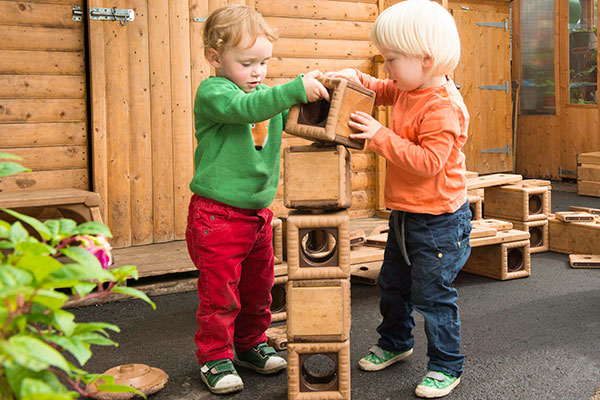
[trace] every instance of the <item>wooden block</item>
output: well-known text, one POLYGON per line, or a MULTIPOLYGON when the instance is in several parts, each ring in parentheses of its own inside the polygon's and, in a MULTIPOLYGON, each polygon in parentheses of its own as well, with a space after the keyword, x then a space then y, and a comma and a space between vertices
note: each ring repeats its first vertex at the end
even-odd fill
POLYGON ((284 261, 280 264, 276 264, 274 267, 274 273, 275 277, 286 276, 287 276, 288 272, 288 269, 287 262, 284 261))
POLYGON ((482 197, 475 195, 468 195, 469 206, 472 213, 472 220, 478 220, 483 218, 482 205, 482 197))
POLYGON ((512 242, 490 245, 472 248, 471 254, 462 271, 495 279, 504 280, 527 277, 531 275, 530 264, 529 240, 525 240, 512 242))
POLYGON ((320 399, 339 400, 347 400, 351 399, 350 354, 350 348, 349 341, 334 343, 294 343, 288 342, 287 352, 288 370, 288 400, 316 400, 320 399))
POLYGON ((548 217, 549 229, 549 250, 560 253, 569 254, 594 254, 598 252, 600 240, 600 225, 597 221, 588 223, 580 222, 564 222, 557 219, 552 215, 548 217))
POLYGON ((525 187, 549 187, 549 190, 551 190, 551 181, 547 180, 539 179, 524 179, 520 182, 514 184, 519 184, 525 187))
POLYGON ((311 145, 313 146, 294 146, 284 149, 284 204, 286 208, 307 209, 335 209, 348 208, 352 206, 351 170, 350 152, 342 145, 322 147, 311 145))
POLYGON ((489 187, 493 186, 504 185, 518 182, 523 179, 521 175, 513 174, 492 174, 488 175, 484 175, 473 178, 467 178, 467 189, 470 190, 489 187))
POLYGON ((471 189, 467 190, 467 194, 470 196, 478 196, 482 198, 482 200, 484 199, 484 195, 485 191, 484 188, 479 188, 475 189, 471 189))
POLYGON ((271 318, 271 322, 277 322, 281 321, 286 320, 287 316, 287 284, 288 280, 287 276, 280 276, 275 278, 274 284, 271 290, 272 303, 270 309, 272 315, 271 318))
POLYGON ((491 227, 487 227, 482 225, 473 225, 472 228, 470 235, 470 238, 473 239, 488 237, 492 237, 496 235, 497 234, 497 230, 491 227))
POLYGON ((313 141, 335 143, 351 148, 363 150, 365 140, 350 139, 349 135, 356 132, 348 126, 351 112, 363 111, 368 114, 372 113, 375 97, 374 92, 359 85, 341 78, 324 78, 320 80, 330 93, 330 102, 322 99, 313 103, 299 104, 292 107, 288 114, 285 131, 290 134, 308 139, 313 141))
POLYGON ((572 211, 581 211, 589 213, 595 215, 600 215, 600 209, 598 208, 593 208, 577 206, 569 206, 569 210, 572 211))
POLYGON ((377 235, 368 236, 366 240, 366 245, 371 246, 373 246, 381 248, 385 248, 387 241, 388 236, 388 232, 384 232, 386 233, 377 234, 377 235))
POLYGON ((478 172, 472 171, 467 171, 465 172, 465 176, 468 180, 470 178, 474 178, 479 176, 478 172))
POLYGON ((554 213, 554 217, 559 220, 565 222, 595 222, 595 215, 584 211, 559 211, 554 213))
POLYGON ((526 187, 515 185, 505 185, 485 188, 485 196, 484 217, 525 221, 540 220, 546 219, 549 212, 548 187, 526 187))
POLYGON ((600 182, 584 181, 578 179, 577 186, 579 195, 591 196, 596 197, 600 197, 600 182))
POLYGON ((580 164, 591 164, 600 165, 600 152, 590 152, 586 153, 581 153, 577 154, 577 163, 580 164))
POLYGON ((549 250, 549 241, 548 220, 530 221, 511 221, 515 229, 527 232, 530 234, 530 253, 537 253, 544 252, 549 250))
POLYGON ((377 261, 382 261, 384 256, 384 249, 379 248, 370 246, 358 246, 352 248, 350 254, 350 263, 351 265, 355 264, 366 263, 377 261))
POLYGON ((281 326, 272 327, 268 328, 265 333, 267 337, 267 344, 275 349, 279 351, 287 349, 288 342, 287 337, 287 331, 285 325, 279 325, 281 326))
POLYGON ((569 263, 572 268, 600 268, 600 255, 578 254, 569 254, 569 263))
POLYGON ((471 221, 472 227, 485 228, 492 228, 496 230, 496 231, 509 230, 513 228, 512 222, 502 220, 487 218, 484 219, 471 221))
POLYGON ((286 224, 286 233, 288 276, 289 280, 308 279, 348 278, 350 274, 350 261, 349 216, 347 210, 315 214, 303 213, 299 211, 290 211, 286 224))
POLYGON ((287 281, 287 333, 289 342, 329 342, 344 341, 349 339, 351 318, 350 311, 350 279, 322 279, 320 280, 307 280, 287 281))
POLYGON ((477 247, 488 246, 494 244, 498 244, 510 242, 521 241, 530 239, 530 235, 528 232, 512 229, 508 230, 498 231, 495 236, 476 238, 470 240, 471 247, 477 247))
POLYGON ((351 247, 354 247, 359 246, 365 243, 366 241, 366 235, 364 231, 365 230, 358 230, 350 232, 350 243, 351 247))
POLYGON ((577 168, 577 179, 583 181, 600 182, 600 165, 586 164, 580 164, 577 168))
POLYGON ((278 218, 273 218, 271 224, 272 227, 273 241, 274 263, 277 265, 283 263, 283 237, 282 220, 278 218))
POLYGON ((351 282, 363 283, 370 285, 378 285, 378 279, 382 264, 382 261, 374 261, 376 262, 360 263, 351 265, 351 282))

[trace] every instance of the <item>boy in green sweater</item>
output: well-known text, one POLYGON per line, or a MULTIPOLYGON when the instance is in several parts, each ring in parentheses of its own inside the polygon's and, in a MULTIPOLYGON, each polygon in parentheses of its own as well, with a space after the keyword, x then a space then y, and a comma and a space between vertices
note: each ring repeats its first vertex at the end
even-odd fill
POLYGON ((265 330, 271 325, 271 290, 274 279, 274 263, 271 222, 273 213, 267 208, 275 198, 280 172, 280 153, 282 132, 288 108, 297 103, 315 101, 321 98, 329 99, 327 89, 315 78, 321 73, 314 71, 284 84, 270 87, 263 84, 276 35, 256 11, 246 6, 230 5, 217 10, 206 20, 203 35, 206 59, 215 69, 215 76, 204 80, 199 86, 194 103, 195 133, 198 144, 194 159, 195 173, 190 185, 193 194, 189 207, 186 237, 190 257, 200 272, 198 282, 199 306, 196 314, 198 326, 195 338, 202 379, 213 393, 229 393, 243 389, 243 383, 234 366, 243 366, 264 374, 271 374, 286 368, 288 364, 266 342, 265 330))

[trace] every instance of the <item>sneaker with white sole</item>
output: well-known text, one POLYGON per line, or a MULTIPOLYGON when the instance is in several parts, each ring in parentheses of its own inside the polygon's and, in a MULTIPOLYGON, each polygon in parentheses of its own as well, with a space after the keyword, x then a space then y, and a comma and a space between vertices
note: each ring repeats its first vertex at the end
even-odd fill
POLYGON ((287 368, 287 364, 286 360, 279 356, 276 352, 274 348, 269 346, 264 342, 245 352, 240 352, 236 351, 234 355, 234 363, 237 365, 252 369, 257 372, 264 374, 271 374, 287 368))
POLYGON ((409 356, 414 352, 412 348, 403 352, 388 351, 382 348, 378 344, 369 349, 369 353, 358 362, 360 369, 367 371, 379 371, 409 356))
POLYGON ((242 390, 244 386, 242 381, 230 359, 220 359, 218 360, 213 360, 206 363, 201 367, 201 378, 211 392, 218 394, 223 394, 230 393, 242 390))
POLYGON ((415 389, 415 393, 418 397, 427 398, 439 398, 448 395, 460 382, 460 377, 455 377, 446 373, 437 371, 429 371, 415 389))

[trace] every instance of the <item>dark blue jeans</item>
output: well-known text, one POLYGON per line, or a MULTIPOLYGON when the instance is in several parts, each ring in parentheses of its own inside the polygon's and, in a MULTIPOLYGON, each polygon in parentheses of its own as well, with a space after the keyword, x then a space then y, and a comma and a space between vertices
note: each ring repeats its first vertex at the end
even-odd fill
POLYGON ((414 337, 412 333, 414 326, 413 310, 420 312, 425 318, 425 331, 428 341, 428 370, 441 371, 459 378, 463 371, 464 356, 460 352, 460 321, 457 303, 458 294, 452 283, 471 253, 469 238, 471 229, 471 213, 468 202, 455 212, 440 215, 418 214, 392 210, 389 233, 379 280, 381 294, 380 309, 383 320, 376 330, 380 335, 379 344, 382 348, 392 351, 405 351, 414 347, 414 337), (402 230, 394 226, 396 221, 404 221, 404 244, 398 237, 398 231, 402 237, 402 230), (405 245, 407 259, 402 253, 402 245, 405 245))

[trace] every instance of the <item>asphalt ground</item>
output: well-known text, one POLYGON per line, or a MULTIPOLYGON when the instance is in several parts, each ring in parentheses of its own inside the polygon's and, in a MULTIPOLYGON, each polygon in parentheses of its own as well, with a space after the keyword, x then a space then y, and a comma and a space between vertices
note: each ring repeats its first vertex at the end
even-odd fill
MULTIPOLYGON (((454 283, 459 293, 459 305, 462 322, 462 351, 466 355, 465 368, 461 383, 447 398, 454 400, 493 399, 518 400, 552 399, 565 400, 589 400, 600 387, 600 269, 571 269, 568 264, 568 255, 549 252, 531 254, 532 275, 528 278, 500 281, 461 272, 454 283)), ((163 369, 169 376, 169 384, 149 398, 162 400, 237 399, 287 399, 287 371, 268 377, 242 368, 237 369, 245 384, 244 390, 232 395, 220 396, 210 393, 200 378, 193 341, 197 296, 194 291, 153 297, 157 310, 138 300, 134 300, 69 309, 76 315, 76 321, 103 321, 118 325, 122 332, 111 334, 111 338, 120 344, 117 348, 94 346, 92 359, 83 367, 88 371, 100 373, 119 364, 140 363, 163 369)), ((357 362, 377 340, 376 328, 381 319, 378 309, 379 287, 353 283, 351 293, 352 302, 351 351, 351 396, 356 400, 414 399, 414 387, 427 371, 426 341, 421 314, 416 313, 415 348, 411 357, 379 372, 365 372, 358 369, 357 362)), ((573 192, 573 185, 556 185, 553 181, 552 212, 566 210, 572 205, 600 208, 600 198, 580 196, 573 192)))

